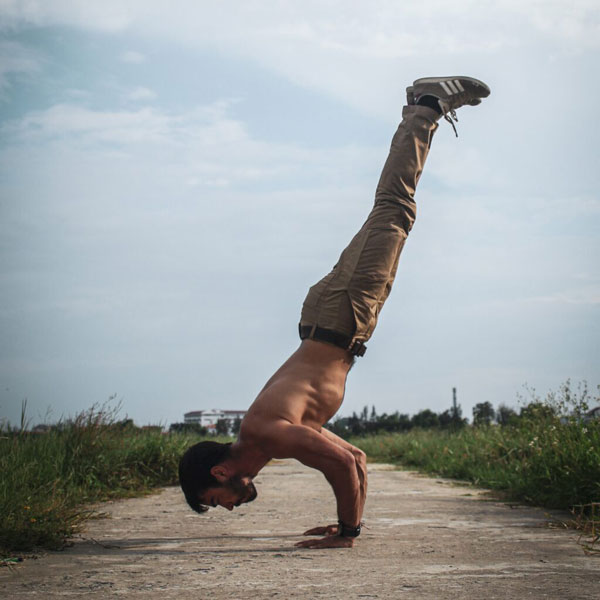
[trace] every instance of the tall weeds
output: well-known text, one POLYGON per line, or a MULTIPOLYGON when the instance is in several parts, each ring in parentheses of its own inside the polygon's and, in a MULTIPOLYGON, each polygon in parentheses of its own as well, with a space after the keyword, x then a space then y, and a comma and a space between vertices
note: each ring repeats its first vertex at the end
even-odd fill
POLYGON ((551 508, 567 509, 575 505, 598 502, 600 498, 600 419, 585 421, 583 417, 588 408, 590 399, 585 383, 575 392, 568 381, 557 392, 549 394, 543 401, 532 391, 532 400, 522 408, 520 417, 507 426, 467 427, 455 432, 435 430, 413 430, 406 433, 357 438, 351 441, 367 453, 371 460, 395 462, 446 477, 470 481, 481 486, 504 491, 511 498, 551 508))
POLYGON ((91 409, 79 415, 74 421, 61 424, 44 433, 36 434, 26 431, 24 426, 18 431, 0 433, 0 551, 30 550, 37 547, 58 548, 92 515, 91 511, 82 507, 89 503, 112 498, 125 497, 147 492, 153 487, 177 483, 177 461, 186 448, 201 438, 182 434, 163 434, 159 431, 140 429, 116 421, 114 412, 101 407, 91 409))

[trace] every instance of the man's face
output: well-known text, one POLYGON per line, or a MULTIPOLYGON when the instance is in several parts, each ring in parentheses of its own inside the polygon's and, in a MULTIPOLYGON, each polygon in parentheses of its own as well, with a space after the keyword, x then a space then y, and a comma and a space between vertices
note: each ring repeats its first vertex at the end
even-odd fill
POLYGON ((242 477, 234 475, 220 487, 207 489, 202 496, 201 503, 210 506, 221 506, 231 511, 235 507, 240 506, 241 504, 253 501, 257 496, 257 491, 250 477, 242 477))

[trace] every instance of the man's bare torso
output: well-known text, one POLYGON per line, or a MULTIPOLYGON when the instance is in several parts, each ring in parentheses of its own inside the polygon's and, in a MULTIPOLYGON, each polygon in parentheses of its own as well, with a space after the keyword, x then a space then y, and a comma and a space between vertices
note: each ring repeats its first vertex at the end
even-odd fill
MULTIPOLYGON (((347 375, 353 363, 353 357, 344 349, 322 342, 304 340, 298 349, 277 371, 265 385, 249 409, 242 423, 238 440, 231 451, 238 456, 237 471, 253 478, 271 458, 294 458, 306 465, 321 471, 333 488, 338 507, 338 519, 349 527, 356 527, 361 521, 367 489, 366 456, 362 451, 322 427, 336 414, 343 401, 347 375)), ((353 538, 327 535, 338 531, 338 524, 308 530, 309 535, 326 535, 324 539, 300 542, 299 545, 310 547, 352 547, 353 538)))
POLYGON ((303 425, 318 431, 338 410, 343 400, 347 375, 352 363, 352 358, 345 350, 326 343, 304 340, 298 349, 276 372, 265 385, 249 409, 243 421, 240 438, 260 436, 261 430, 275 421, 284 421, 297 425, 303 425))

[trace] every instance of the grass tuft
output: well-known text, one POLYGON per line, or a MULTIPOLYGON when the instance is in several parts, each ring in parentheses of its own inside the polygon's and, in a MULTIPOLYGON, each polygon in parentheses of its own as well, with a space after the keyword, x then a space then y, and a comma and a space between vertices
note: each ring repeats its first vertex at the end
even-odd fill
POLYGON ((115 420, 115 410, 95 407, 82 413, 72 421, 60 424, 42 433, 26 432, 23 419, 21 430, 4 432, 0 436, 0 553, 6 556, 9 552, 62 548, 69 537, 80 530, 84 521, 95 514, 84 506, 94 502, 148 493, 153 487, 176 484, 178 461, 185 449, 202 438, 196 435, 184 434, 162 434, 160 428, 142 429, 115 420))

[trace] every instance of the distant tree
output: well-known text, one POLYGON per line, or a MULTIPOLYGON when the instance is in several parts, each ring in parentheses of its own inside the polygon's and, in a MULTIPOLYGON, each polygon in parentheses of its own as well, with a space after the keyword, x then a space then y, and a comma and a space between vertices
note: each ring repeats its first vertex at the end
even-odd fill
POLYGON ((234 435, 238 435, 240 430, 242 420, 238 415, 233 421, 231 425, 231 433, 234 435))
POLYGON ((518 416, 515 410, 503 404, 500 404, 496 412, 496 421, 499 425, 504 426, 514 423, 518 418, 518 416))
POLYGON ((169 432, 174 433, 191 433, 200 435, 205 436, 208 432, 206 428, 197 423, 172 423, 169 427, 169 432))
POLYGON ((228 419, 218 419, 216 423, 216 434, 219 435, 228 435, 230 430, 230 420, 228 419))
POLYGON ((396 423, 396 431, 407 431, 411 429, 412 425, 411 420, 408 414, 399 414, 397 411, 394 415, 396 423))
POLYGON ((545 421, 552 420, 558 417, 557 410, 554 406, 549 405, 540 401, 536 401, 528 404, 528 405, 521 407, 519 416, 526 419, 530 419, 538 421, 545 420, 545 421))
POLYGON ((350 417, 339 417, 325 424, 325 428, 327 429, 336 435, 345 439, 350 436, 350 430, 349 425, 350 417))
POLYGON ((439 425, 439 419, 437 414, 429 409, 425 409, 412 416, 411 422, 412 426, 422 428, 424 429, 438 427, 439 425))
POLYGON ((348 418, 348 422, 347 426, 351 435, 362 435, 365 431, 364 424, 364 420, 355 413, 357 412, 353 412, 352 416, 348 418))
MULTIPOLYGON (((32 433, 46 433, 50 431, 51 431, 52 427, 51 425, 47 424, 38 424, 31 429, 32 433)), ((9 424, 8 432, 10 432, 10 426, 9 424)))
POLYGON ((374 422, 377 421, 377 415, 376 410, 374 405, 372 405, 371 413, 370 417, 370 421, 374 422))
POLYGON ((448 422, 448 415, 450 418, 448 427, 455 430, 463 427, 469 423, 467 419, 462 417, 462 409, 460 404, 456 404, 446 411, 447 414, 443 417, 441 419, 442 422, 448 422))
POLYGON ((389 432, 407 431, 412 427, 410 417, 405 414, 399 414, 397 411, 390 415, 384 414, 379 416, 376 421, 377 429, 389 432))
POLYGON ((450 428, 454 425, 455 421, 454 415, 453 413, 453 409, 448 409, 438 415, 439 425, 443 428, 450 428))
POLYGON ((476 404, 473 408, 473 425, 476 426, 490 425, 495 417, 495 410, 490 402, 486 401, 486 402, 476 404))

